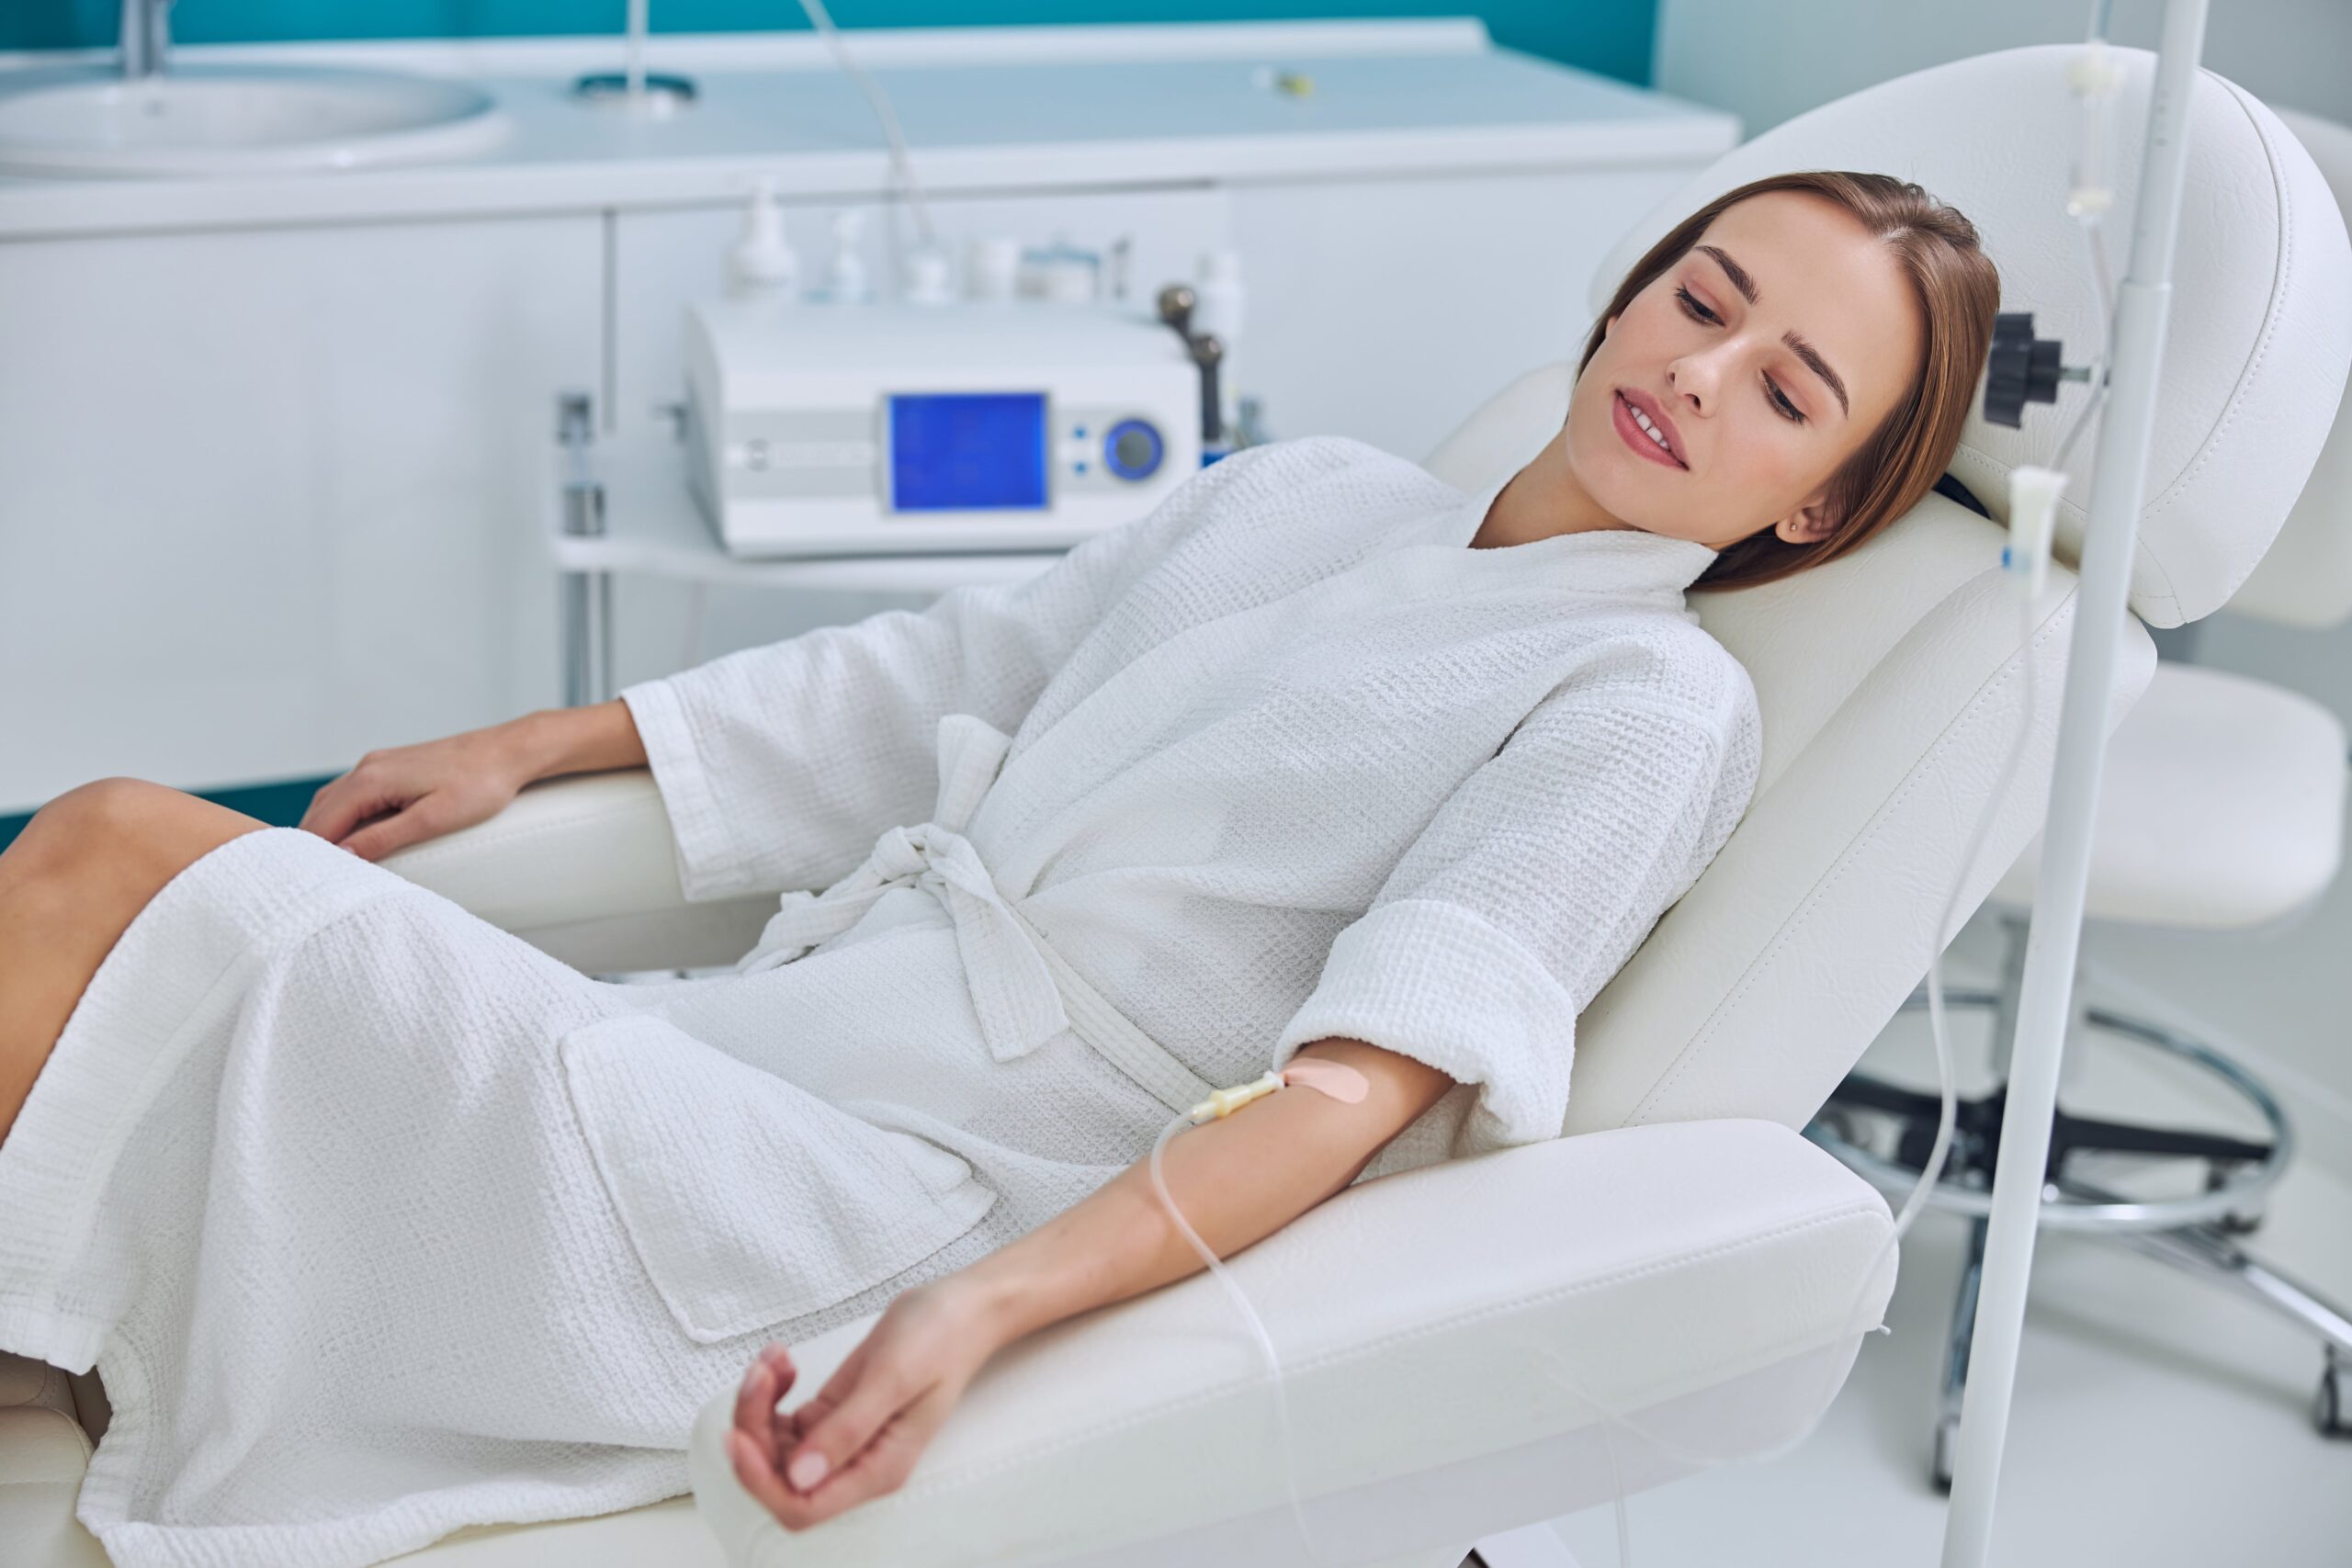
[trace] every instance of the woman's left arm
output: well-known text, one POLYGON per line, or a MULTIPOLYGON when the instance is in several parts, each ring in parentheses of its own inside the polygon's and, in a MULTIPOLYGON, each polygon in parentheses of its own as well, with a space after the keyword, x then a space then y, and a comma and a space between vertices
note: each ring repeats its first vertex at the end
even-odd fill
MULTIPOLYGON (((1202 1270, 1200 1257, 1174 1224, 1151 1180, 1148 1156, 1061 1214, 975 1264, 896 1297, 870 1333, 812 1399, 786 1416, 775 1411, 796 1375, 786 1347, 763 1349, 740 1391, 729 1454, 738 1476, 787 1529, 801 1529, 900 1485, 973 1377, 997 1349, 1060 1319, 1125 1300, 1202 1270)), ((1454 1080, 1438 1068, 1361 1041, 1329 1038, 1299 1050, 1355 1067, 1370 1083, 1365 1099, 1350 1104, 1313 1090, 1283 1089, 1171 1138, 1162 1154, 1163 1177, 1185 1220, 1221 1260, 1250 1246, 1351 1184, 1379 1150, 1452 1088, 1454 1080)))

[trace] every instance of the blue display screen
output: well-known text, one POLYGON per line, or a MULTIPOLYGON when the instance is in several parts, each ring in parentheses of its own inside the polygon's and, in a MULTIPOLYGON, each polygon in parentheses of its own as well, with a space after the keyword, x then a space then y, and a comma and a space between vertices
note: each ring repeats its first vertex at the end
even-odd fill
POLYGON ((899 511, 1019 508, 1042 509, 1047 505, 1046 458, 1046 410, 1045 394, 989 393, 901 395, 890 397, 892 507, 899 511))

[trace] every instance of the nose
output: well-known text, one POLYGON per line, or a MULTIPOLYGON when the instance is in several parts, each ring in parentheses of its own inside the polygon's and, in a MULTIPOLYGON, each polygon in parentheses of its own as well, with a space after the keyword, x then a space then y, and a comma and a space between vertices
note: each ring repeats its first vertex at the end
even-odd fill
POLYGON ((1713 353, 1702 351, 1685 355, 1668 366, 1668 379, 1676 400, 1702 414, 1712 414, 1724 372, 1713 353))

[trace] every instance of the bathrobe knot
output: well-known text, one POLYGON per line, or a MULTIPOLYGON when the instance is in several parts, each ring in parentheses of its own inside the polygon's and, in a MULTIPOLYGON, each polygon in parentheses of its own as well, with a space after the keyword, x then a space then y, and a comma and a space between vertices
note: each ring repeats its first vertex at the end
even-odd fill
POLYGON ((953 922, 967 982, 983 1037, 993 1058, 1003 1062, 1027 1054, 1070 1024, 1061 996, 1029 926, 1016 916, 963 829, 968 822, 1010 748, 1010 738, 972 715, 950 714, 938 725, 940 794, 932 821, 884 829, 863 864, 820 894, 799 891, 786 893, 753 951, 736 964, 738 974, 755 973, 792 962, 828 939, 851 929, 889 888, 917 886, 937 897, 953 922))

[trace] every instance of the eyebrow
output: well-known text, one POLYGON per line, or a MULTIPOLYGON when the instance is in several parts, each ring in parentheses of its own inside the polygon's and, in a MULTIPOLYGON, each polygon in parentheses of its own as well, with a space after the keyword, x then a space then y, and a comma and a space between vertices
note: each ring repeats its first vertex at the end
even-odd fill
MULTIPOLYGON (((1847 391, 1842 380, 1814 346, 1799 333, 1792 330, 1783 334, 1783 341, 1796 356, 1817 375, 1836 395, 1844 412, 1851 415, 1847 391)), ((1750 305, 1758 303, 1759 293, 1751 276, 1727 254, 1718 247, 1703 243, 1693 247, 1716 260, 1734 286, 1750 305)))

